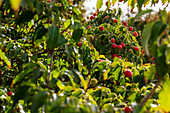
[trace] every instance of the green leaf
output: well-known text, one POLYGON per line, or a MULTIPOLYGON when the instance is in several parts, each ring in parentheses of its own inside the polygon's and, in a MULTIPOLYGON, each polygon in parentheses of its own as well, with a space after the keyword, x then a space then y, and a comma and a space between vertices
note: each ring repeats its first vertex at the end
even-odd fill
POLYGON ((41 39, 43 35, 44 36, 47 32, 48 30, 41 24, 37 26, 34 34, 34 41, 37 39, 41 39))
POLYGON ((74 21, 73 30, 74 30, 73 33, 72 37, 77 43, 79 41, 83 33, 83 29, 84 31, 83 27, 80 22, 76 21, 74 21))
POLYGON ((57 26, 53 25, 48 29, 48 34, 49 38, 47 40, 47 47, 51 50, 52 50, 57 47, 59 35, 59 28, 57 26))
POLYGON ((169 66, 170 62, 170 47, 168 47, 165 52, 166 60, 166 62, 169 66))
POLYGON ((4 61, 7 65, 9 69, 11 67, 11 63, 5 55, 4 51, 3 53, 1 49, 0 48, 0 57, 3 61, 4 59, 4 61))
POLYGON ((112 4, 114 5, 117 1, 118 0, 112 0, 112 4))
POLYGON ((136 22, 134 21, 136 20, 142 16, 143 15, 147 13, 149 13, 153 11, 152 9, 146 9, 148 10, 143 10, 139 12, 138 13, 133 19, 132 23, 136 22))
POLYGON ((150 68, 147 68, 147 70, 144 74, 146 80, 150 80, 153 79, 154 75, 155 75, 155 71, 156 71, 155 67, 151 66, 150 68))
POLYGON ((121 72, 121 67, 118 67, 114 72, 113 74, 116 81, 118 80, 120 72, 121 72))
POLYGON ((69 19, 65 22, 64 23, 64 29, 66 29, 71 23, 71 19, 69 19))
POLYGON ((103 0, 98 0, 96 6, 97 10, 98 10, 102 7, 103 3, 103 0))
POLYGON ((47 67, 40 61, 39 61, 36 63, 40 65, 39 66, 45 70, 46 71, 47 71, 47 67))
POLYGON ((37 94, 33 96, 32 103, 31 111, 32 113, 36 113, 39 111, 37 111, 39 107, 43 106, 46 102, 47 100, 47 92, 46 91, 42 91, 37 94))
POLYGON ((21 86, 17 88, 15 92, 15 94, 13 98, 14 102, 13 101, 13 106, 15 106, 19 100, 24 99, 26 96, 28 92, 28 89, 31 87, 29 86, 21 86))
POLYGON ((63 35, 59 35, 58 42, 57 46, 61 46, 68 42, 68 41, 63 35))
POLYGON ((15 45, 13 43, 9 43, 7 47, 7 51, 13 47, 15 45))
POLYGON ((57 86, 61 89, 59 90, 63 90, 65 87, 65 86, 62 82, 61 80, 57 79, 57 86))
POLYGON ((28 75, 34 71, 34 68, 29 68, 27 69, 22 72, 22 74, 16 76, 13 81, 13 84, 17 83, 18 81, 22 79, 27 75, 28 75))
POLYGON ((162 21, 165 25, 167 22, 167 14, 166 10, 162 10, 161 13, 162 21))
POLYGON ((152 28, 154 24, 154 23, 155 22, 151 23, 145 26, 142 32, 142 46, 146 52, 147 55, 149 55, 148 44, 151 34, 152 28))
POLYGON ((17 0, 13 1, 15 0, 10 0, 11 5, 12 9, 16 12, 19 10, 20 4, 22 0, 17 0))
POLYGON ((137 0, 138 6, 139 13, 141 10, 141 8, 145 0, 137 0))
POLYGON ((169 108, 170 102, 170 94, 169 96, 170 92, 170 89, 169 91, 170 87, 170 80, 168 80, 164 83, 163 88, 163 89, 159 94, 159 99, 160 107, 161 107, 163 111, 168 112, 170 112, 170 106, 169 108))
POLYGON ((136 98, 136 93, 132 93, 128 98, 128 100, 131 100, 129 101, 134 102, 136 98))
POLYGON ((83 93, 82 89, 76 89, 73 93, 72 91, 72 96, 78 97, 79 96, 83 93))
POLYGON ((104 72, 103 77, 104 81, 105 80, 108 78, 108 74, 110 71, 110 69, 108 69, 108 70, 104 72))

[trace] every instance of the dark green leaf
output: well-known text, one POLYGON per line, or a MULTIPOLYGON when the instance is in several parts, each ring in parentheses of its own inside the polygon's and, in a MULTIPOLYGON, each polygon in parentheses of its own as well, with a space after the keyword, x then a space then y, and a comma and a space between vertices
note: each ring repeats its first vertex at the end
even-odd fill
POLYGON ((73 34, 72 38, 77 42, 79 41, 83 33, 83 27, 80 22, 76 21, 74 21, 73 29, 74 31, 73 30, 73 34))

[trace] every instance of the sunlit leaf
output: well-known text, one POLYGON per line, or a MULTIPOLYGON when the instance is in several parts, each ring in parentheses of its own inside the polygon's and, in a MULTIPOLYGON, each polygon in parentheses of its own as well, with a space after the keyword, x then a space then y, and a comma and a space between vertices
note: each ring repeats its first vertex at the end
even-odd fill
POLYGON ((98 0, 96 6, 98 11, 102 6, 103 4, 103 0, 98 0))
POLYGON ((12 9, 16 12, 19 10, 20 4, 22 0, 10 0, 11 5, 12 9))

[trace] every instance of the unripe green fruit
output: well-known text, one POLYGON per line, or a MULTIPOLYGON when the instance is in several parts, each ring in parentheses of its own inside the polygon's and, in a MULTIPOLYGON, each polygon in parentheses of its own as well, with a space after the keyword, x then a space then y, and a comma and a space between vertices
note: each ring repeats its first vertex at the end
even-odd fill
POLYGON ((90 82, 90 85, 96 85, 98 82, 96 78, 92 78, 90 82))

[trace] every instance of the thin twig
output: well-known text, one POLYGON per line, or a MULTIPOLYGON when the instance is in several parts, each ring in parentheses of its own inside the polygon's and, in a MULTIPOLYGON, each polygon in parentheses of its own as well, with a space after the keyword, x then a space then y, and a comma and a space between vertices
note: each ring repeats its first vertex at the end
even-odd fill
POLYGON ((155 85, 153 89, 150 93, 141 103, 141 104, 143 107, 148 100, 154 93, 157 87, 159 86, 160 82, 159 80, 156 85, 155 85))
POLYGON ((48 81, 48 87, 49 87, 50 75, 51 74, 53 61, 54 51, 52 51, 51 56, 51 58, 50 69, 48 81))
POLYGON ((70 24, 67 28, 62 31, 61 34, 62 34, 73 24, 70 24))

